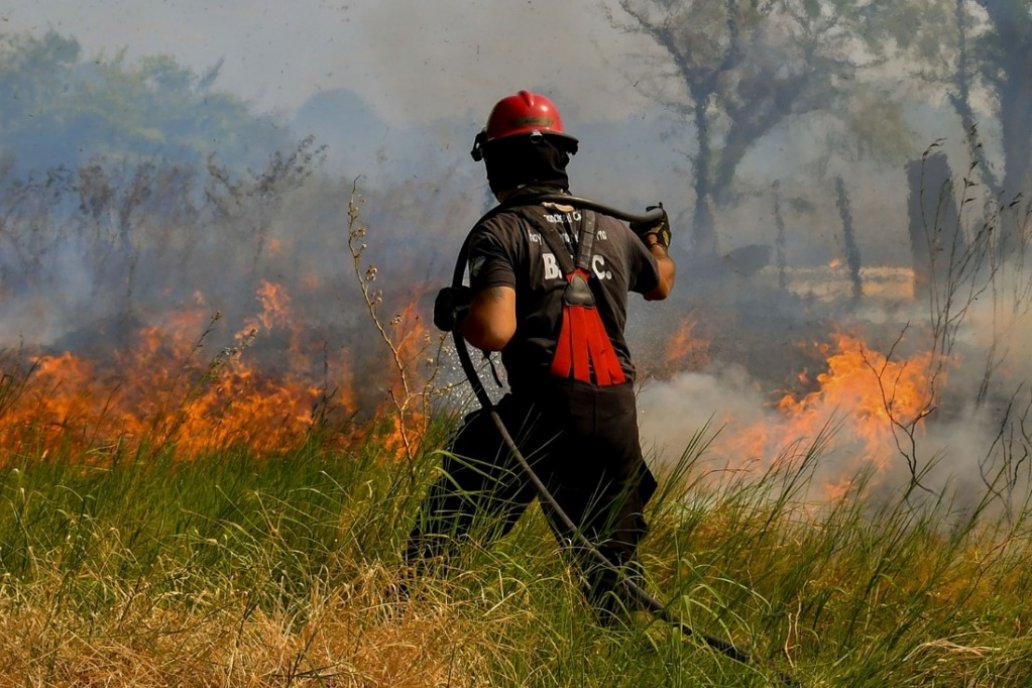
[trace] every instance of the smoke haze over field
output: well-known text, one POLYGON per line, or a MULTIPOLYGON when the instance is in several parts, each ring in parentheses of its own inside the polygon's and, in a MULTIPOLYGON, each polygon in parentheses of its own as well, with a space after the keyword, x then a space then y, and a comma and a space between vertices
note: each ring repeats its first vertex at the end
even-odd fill
MULTIPOLYGON (((4 31, 40 34, 50 29, 75 38, 87 56, 116 56, 124 49, 129 60, 165 53, 199 74, 220 65, 213 87, 239 95, 259 112, 275 113, 284 123, 297 125, 299 136, 315 132, 329 147, 329 168, 352 176, 362 174, 380 183, 384 175, 437 177, 454 168, 473 169, 466 152, 496 99, 520 88, 541 89, 561 106, 568 129, 581 137, 584 144, 574 166, 574 183, 583 194, 608 197, 613 203, 638 205, 660 199, 687 223, 692 144, 683 137, 684 117, 645 98, 634 84, 657 71, 661 52, 642 37, 613 28, 602 6, 593 0, 570 3, 365 2, 247 3, 238 5, 191 0, 167 2, 16 2, 5 14, 4 31), (347 93, 348 107, 326 94, 347 93)), ((785 130, 747 166, 757 170, 761 189, 769 185, 771 160, 788 187, 814 156, 812 138, 823 125, 804 121, 802 128, 785 130)), ((736 204, 742 212, 727 217, 727 249, 753 242, 770 243, 768 207, 761 197, 756 204, 736 204)), ((810 214, 792 219, 810 237, 791 240, 790 250, 802 260, 828 260, 836 254, 836 234, 823 228, 824 218, 810 214)), ((815 188, 812 174, 804 172, 791 193, 828 197, 830 188, 815 188)), ((863 248, 880 260, 891 258, 881 242, 866 238, 863 248)), ((927 131, 920 145, 953 132, 927 131)), ((865 204, 872 209, 886 206, 872 198, 865 204)), ((869 232, 887 225, 881 220, 867 227, 869 232)))
MULTIPOLYGON (((427 180, 466 171, 477 185, 473 193, 486 195, 486 185, 465 153, 491 106, 501 96, 521 88, 541 89, 559 103, 568 128, 584 142, 572 172, 578 191, 632 207, 662 199, 682 225, 676 241, 687 248, 693 145, 684 132, 689 125, 686 115, 643 96, 639 82, 670 71, 660 50, 645 37, 614 28, 607 11, 626 26, 619 9, 591 0, 563 3, 374 2, 212 3, 205 0, 118 2, 16 2, 5 11, 2 31, 37 35, 51 29, 78 40, 86 57, 126 55, 129 61, 164 53, 201 75, 218 65, 214 88, 236 94, 260 112, 272 113, 302 136, 313 132, 328 147, 328 170, 348 176, 363 175, 376 185, 411 174, 427 180)), ((837 135, 827 122, 813 117, 787 121, 743 162, 741 198, 721 216, 722 250, 774 241, 767 189, 773 179, 782 179, 787 200, 797 196, 813 206, 801 214, 789 212, 790 232, 786 249, 795 262, 826 262, 842 254, 834 210, 821 205, 832 196, 835 161, 817 148, 822 138, 837 135)), ((884 192, 900 183, 901 166, 864 169, 851 163, 853 202, 866 216, 858 241, 868 260, 878 263, 900 260, 905 246, 902 199, 884 192)), ((934 110, 914 125, 916 149, 941 136, 960 138, 958 123, 934 110)), ((673 79, 666 90, 683 102, 682 88, 673 79)))
POLYGON ((130 58, 167 53, 199 73, 225 59, 218 86, 235 92, 261 109, 292 114, 317 92, 350 89, 373 106, 389 125, 404 128, 442 118, 470 117, 479 122, 498 96, 514 86, 546 87, 570 103, 580 103, 585 121, 623 119, 645 105, 614 68, 636 44, 612 28, 594 0, 568 2, 474 3, 452 0, 430 3, 412 1, 304 2, 288 4, 271 0, 242 3, 221 3, 204 0, 74 2, 70 0, 43 3, 15 2, 4 10, 4 31, 37 33, 52 29, 77 38, 88 52, 111 55, 126 47, 130 58))

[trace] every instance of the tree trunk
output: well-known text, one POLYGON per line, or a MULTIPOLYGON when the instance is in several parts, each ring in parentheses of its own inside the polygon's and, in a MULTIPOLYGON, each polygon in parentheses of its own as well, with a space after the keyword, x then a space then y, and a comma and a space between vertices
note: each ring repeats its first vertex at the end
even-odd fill
POLYGON ((692 247, 697 257, 706 257, 715 256, 717 252, 717 241, 711 204, 713 192, 710 179, 713 167, 713 157, 710 139, 709 124, 706 112, 709 99, 708 93, 694 97, 694 106, 693 110, 698 142, 698 152, 694 163, 695 181, 694 179, 695 205, 692 229, 692 247))
POLYGON ((914 277, 914 298, 925 299, 930 297, 932 285, 947 278, 950 265, 943 264, 958 252, 962 235, 951 173, 946 155, 940 152, 923 159, 911 160, 906 166, 909 193, 908 200, 909 231, 914 277))
POLYGON ((1000 232, 997 247, 999 256, 1006 257, 1014 247, 1016 227, 1016 213, 1006 211, 1007 206, 1021 193, 1028 191, 1030 165, 1032 161, 1032 130, 1028 125, 1028 117, 1032 109, 1032 82, 1028 79, 1032 71, 1032 20, 1027 3, 1016 0, 981 0, 980 4, 986 11, 993 25, 1001 53, 998 64, 1001 75, 995 81, 999 106, 999 117, 1005 165, 999 202, 1005 211, 1001 214, 1000 232))
POLYGON ((1029 80, 1032 68, 1032 45, 1029 50, 1009 61, 1005 84, 999 94, 1002 144, 1005 155, 1005 173, 1003 178, 1001 204, 1002 208, 998 249, 1000 257, 1007 257, 1016 248, 1018 225, 1017 212, 1007 207, 1022 193, 1027 199, 1029 192, 1030 157, 1032 159, 1032 131, 1029 126, 1029 115, 1032 111, 1032 84, 1029 80))
POLYGON ((837 205, 842 223, 844 249, 852 287, 852 299, 854 303, 859 302, 863 295, 863 286, 860 272, 862 263, 859 247, 856 242, 854 222, 849 199, 845 186, 843 178, 839 175, 835 180, 837 205))

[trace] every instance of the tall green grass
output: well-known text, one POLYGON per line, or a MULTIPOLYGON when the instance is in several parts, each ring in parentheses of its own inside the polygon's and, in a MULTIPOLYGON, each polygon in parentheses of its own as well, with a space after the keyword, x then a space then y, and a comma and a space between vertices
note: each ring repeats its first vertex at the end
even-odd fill
POLYGON ((468 545, 448 575, 415 579, 407 598, 398 595, 402 548, 427 483, 433 476, 446 423, 439 423, 413 466, 389 458, 374 435, 346 451, 331 449, 316 436, 289 454, 255 457, 245 450, 220 452, 181 462, 168 447, 154 451, 113 446, 82 455, 26 456, 0 470, 0 685, 465 686, 769 686, 787 675, 803 686, 1032 686, 1032 548, 1025 511, 1003 516, 990 499, 968 501, 963 509, 946 497, 924 501, 866 496, 861 475, 850 496, 819 509, 802 501, 823 448, 819 443, 762 475, 704 482, 706 438, 700 433, 678 464, 665 470, 660 495, 650 506, 651 531, 642 548, 650 589, 697 632, 731 641, 755 660, 747 666, 640 614, 615 627, 598 627, 536 506, 507 538, 486 549, 468 545))

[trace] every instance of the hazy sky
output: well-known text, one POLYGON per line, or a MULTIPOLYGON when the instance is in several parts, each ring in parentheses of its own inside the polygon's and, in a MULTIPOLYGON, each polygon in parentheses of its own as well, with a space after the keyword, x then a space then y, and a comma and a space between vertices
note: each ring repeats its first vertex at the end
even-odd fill
POLYGON ((44 33, 49 28, 78 39, 87 56, 111 56, 124 47, 129 58, 157 54, 172 54, 180 63, 200 72, 224 59, 217 87, 238 93, 261 109, 290 114, 315 92, 343 88, 355 91, 391 124, 402 125, 466 111, 487 112, 497 99, 523 87, 538 88, 577 106, 581 119, 623 117, 641 105, 624 72, 625 57, 644 43, 612 28, 598 0, 492 2, 452 0, 299 0, 291 3, 280 0, 46 0, 15 0, 0 11, 0 31, 44 33))
MULTIPOLYGON (((235 0, 9 0, 0 12, 0 31, 41 34, 50 29, 79 40, 86 56, 112 57, 125 48, 129 59, 166 53, 199 74, 223 60, 215 88, 236 93, 262 111, 278 112, 291 124, 297 111, 313 94, 344 89, 354 92, 385 122, 390 133, 357 139, 348 127, 334 127, 332 107, 317 135, 320 141, 363 174, 374 176, 381 159, 412 169, 410 140, 431 141, 435 174, 447 175, 449 169, 469 170, 468 144, 496 101, 522 88, 542 91, 555 99, 569 128, 583 143, 574 171, 578 191, 632 205, 665 197, 674 215, 690 212, 690 154, 695 144, 689 129, 674 118, 654 118, 655 111, 628 120, 649 105, 633 88, 634 80, 664 65, 652 40, 613 28, 606 11, 616 0, 478 0, 235 0), (614 121, 615 128, 584 126, 593 121, 614 121)), ((814 202, 831 197, 809 169, 819 152, 813 121, 790 122, 751 151, 738 170, 744 200, 720 217, 724 248, 769 240, 770 183, 779 178, 787 195, 804 195, 814 202)), ((851 178, 854 207, 861 208, 871 236, 861 241, 864 253, 881 262, 903 249, 904 234, 895 230, 887 243, 882 228, 900 226, 906 195, 898 193, 903 168, 897 164, 889 172, 851 178)), ((837 255, 838 219, 832 205, 825 216, 810 215, 794 218, 808 229, 795 232, 801 252, 837 255)), ((929 130, 920 139, 928 142, 943 134, 929 130)), ((859 169, 853 164, 843 172, 852 175, 859 169)))

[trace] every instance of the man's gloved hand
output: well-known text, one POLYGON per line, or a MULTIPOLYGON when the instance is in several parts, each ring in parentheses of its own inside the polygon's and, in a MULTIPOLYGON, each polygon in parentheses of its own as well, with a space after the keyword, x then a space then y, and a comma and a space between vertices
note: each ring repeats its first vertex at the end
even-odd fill
POLYGON ((650 211, 657 208, 663 210, 661 218, 659 220, 651 222, 633 222, 629 224, 630 229, 637 234, 646 246, 651 247, 652 245, 659 244, 668 250, 671 240, 671 233, 668 215, 661 204, 653 206, 648 206, 646 210, 650 211))
POLYGON ((450 332, 463 320, 469 310, 472 298, 472 291, 467 285, 457 287, 445 287, 439 291, 435 300, 433 321, 436 327, 443 331, 450 332))

